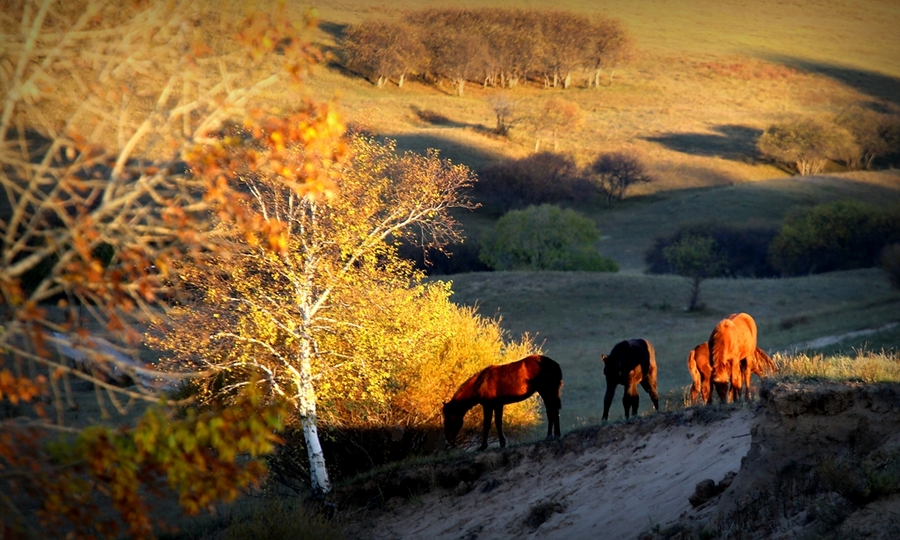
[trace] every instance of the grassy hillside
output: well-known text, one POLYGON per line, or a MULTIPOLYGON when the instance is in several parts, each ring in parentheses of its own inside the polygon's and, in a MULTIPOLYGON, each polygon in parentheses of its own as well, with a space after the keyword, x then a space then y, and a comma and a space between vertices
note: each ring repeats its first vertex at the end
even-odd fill
MULTIPOLYGON (((646 187, 646 192, 713 185, 783 176, 780 170, 756 160, 752 142, 766 125, 789 114, 830 117, 852 103, 871 103, 894 110, 900 102, 900 38, 894 30, 900 21, 900 6, 891 1, 821 2, 813 0, 788 4, 769 0, 751 5, 731 0, 713 5, 697 1, 595 2, 564 0, 553 5, 558 9, 617 17, 627 24, 640 53, 634 63, 617 72, 613 85, 598 89, 545 90, 537 87, 520 88, 510 94, 528 109, 553 94, 579 104, 586 115, 582 127, 568 131, 559 143, 559 148, 586 162, 598 152, 626 147, 646 155, 661 182, 646 187)), ((401 88, 391 85, 379 90, 369 82, 335 69, 322 69, 309 82, 310 90, 320 96, 337 95, 346 115, 381 134, 398 139, 401 147, 421 150, 434 145, 448 156, 476 168, 498 158, 524 155, 534 147, 534 137, 524 129, 513 130, 509 141, 489 135, 494 119, 487 99, 499 90, 470 84, 463 98, 453 96, 449 87, 437 88, 412 82, 401 88), (446 116, 448 123, 429 124, 414 113, 412 107, 446 116)), ((347 0, 319 6, 323 24, 314 38, 326 49, 332 49, 344 26, 369 18, 396 18, 421 7, 421 3, 399 0, 386 4, 372 0, 347 0)), ((546 3, 523 0, 512 2, 470 0, 443 4, 457 7, 508 6, 542 9, 546 3)))

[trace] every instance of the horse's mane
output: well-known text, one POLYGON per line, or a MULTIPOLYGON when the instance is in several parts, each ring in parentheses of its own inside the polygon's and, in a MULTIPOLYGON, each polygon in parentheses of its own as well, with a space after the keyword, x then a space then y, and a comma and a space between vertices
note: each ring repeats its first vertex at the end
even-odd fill
POLYGON ((711 333, 708 343, 709 353, 709 358, 710 366, 715 366, 724 361, 725 349, 723 342, 726 338, 727 333, 734 331, 734 323, 729 319, 724 319, 718 323, 711 333))
POLYGON ((475 388, 477 388, 480 380, 485 374, 489 368, 485 368, 480 371, 468 379, 461 385, 447 404, 456 408, 467 410, 472 407, 467 403, 475 398, 475 388))

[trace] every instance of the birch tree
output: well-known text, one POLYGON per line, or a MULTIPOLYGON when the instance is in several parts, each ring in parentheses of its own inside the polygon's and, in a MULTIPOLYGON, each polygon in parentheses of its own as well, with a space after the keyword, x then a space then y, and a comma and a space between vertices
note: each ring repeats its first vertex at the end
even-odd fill
MULTIPOLYGON (((170 328, 160 327, 161 343, 177 352, 168 364, 177 369, 189 368, 210 373, 204 384, 206 396, 217 399, 254 382, 251 375, 258 374, 271 399, 285 399, 294 405, 304 436, 308 455, 311 487, 317 495, 329 492, 331 484, 318 434, 319 394, 341 384, 346 395, 379 393, 388 371, 379 366, 380 359, 360 357, 336 345, 342 336, 389 311, 390 291, 405 289, 413 279, 411 265, 397 257, 394 241, 415 234, 422 243, 439 246, 457 237, 449 209, 468 206, 460 191, 470 186, 474 178, 466 168, 441 159, 434 150, 423 156, 411 153, 397 155, 392 144, 383 144, 355 135, 349 140, 349 160, 332 167, 339 196, 322 198, 297 193, 276 174, 250 168, 236 170, 236 177, 250 195, 246 207, 247 214, 269 223, 270 237, 244 241, 243 228, 226 219, 219 227, 222 234, 240 244, 232 256, 220 259, 213 273, 198 273, 187 267, 181 278, 201 291, 199 301, 185 306, 170 328), (183 328, 199 328, 199 332, 184 332, 183 328), (346 373, 346 377, 331 377, 336 372, 346 373)), ((302 170, 313 156, 305 146, 286 146, 286 157, 302 170)), ((223 162, 238 163, 248 161, 223 155, 223 162)), ((272 138, 262 131, 261 138, 272 138)))

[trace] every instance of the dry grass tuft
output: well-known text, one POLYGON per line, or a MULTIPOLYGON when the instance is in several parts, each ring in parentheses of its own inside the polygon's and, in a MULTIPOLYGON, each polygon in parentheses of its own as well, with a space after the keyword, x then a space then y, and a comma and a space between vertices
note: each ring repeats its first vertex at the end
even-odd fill
POLYGON ((841 355, 827 356, 820 354, 798 354, 794 355, 774 354, 773 359, 779 367, 779 376, 836 380, 858 380, 866 383, 889 382, 900 382, 900 353, 894 352, 872 352, 858 351, 856 356, 841 355))

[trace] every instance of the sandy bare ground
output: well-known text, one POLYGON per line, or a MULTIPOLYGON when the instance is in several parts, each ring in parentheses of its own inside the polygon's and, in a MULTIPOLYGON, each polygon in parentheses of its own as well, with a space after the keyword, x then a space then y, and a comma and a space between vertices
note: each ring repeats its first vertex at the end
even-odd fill
POLYGON ((745 407, 716 422, 696 422, 689 411, 674 424, 648 431, 626 425, 623 429, 598 431, 595 439, 573 451, 566 451, 567 437, 552 456, 537 450, 513 466, 487 473, 471 484, 462 483, 454 490, 438 489, 410 502, 392 501, 387 511, 367 523, 354 536, 377 539, 496 539, 519 538, 562 539, 593 538, 636 538, 644 531, 704 512, 704 505, 694 509, 688 499, 694 492, 697 483, 705 479, 720 481, 730 472, 737 472, 751 445, 750 428, 754 416, 753 407, 745 407))

